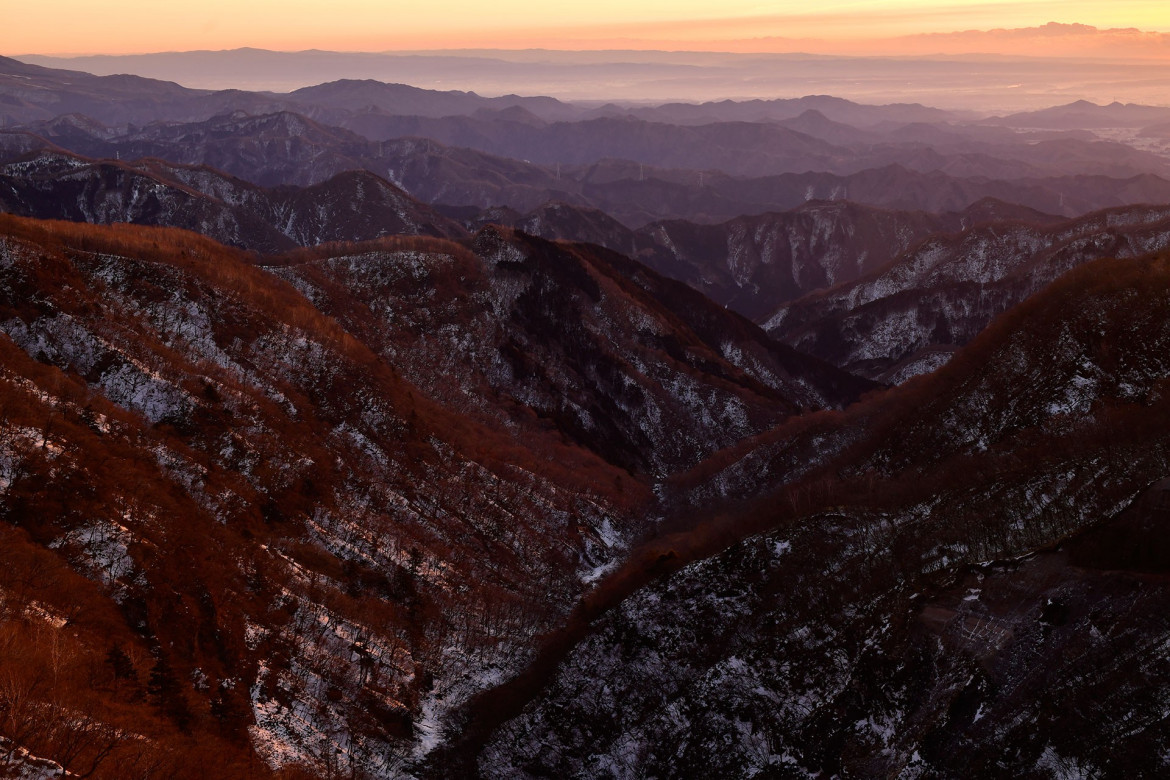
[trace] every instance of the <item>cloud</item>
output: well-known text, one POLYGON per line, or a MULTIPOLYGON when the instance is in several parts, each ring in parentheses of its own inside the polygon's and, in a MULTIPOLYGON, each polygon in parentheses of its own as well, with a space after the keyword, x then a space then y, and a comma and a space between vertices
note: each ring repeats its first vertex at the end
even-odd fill
POLYGON ((1134 59, 1170 59, 1170 35, 1158 32, 1147 32, 1134 28, 1099 29, 1089 25, 1051 22, 1037 27, 965 31, 904 36, 890 43, 898 43, 918 53, 970 54, 977 53, 1060 57, 1134 59))
POLYGON ((557 31, 548 31, 549 48, 649 48, 712 51, 876 56, 987 55, 1120 60, 1170 60, 1170 34, 1127 28, 1100 29, 1087 24, 1051 22, 1040 26, 906 35, 859 35, 846 32, 832 36, 787 36, 766 34, 776 25, 767 24, 764 18, 751 19, 706 20, 702 23, 680 22, 658 26, 652 30, 631 26, 576 31, 570 36, 560 36, 557 31))

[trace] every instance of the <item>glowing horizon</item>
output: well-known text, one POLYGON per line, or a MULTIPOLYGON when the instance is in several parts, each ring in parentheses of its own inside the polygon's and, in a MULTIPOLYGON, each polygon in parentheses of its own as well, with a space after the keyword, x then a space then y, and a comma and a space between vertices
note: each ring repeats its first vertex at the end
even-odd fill
MULTIPOLYGON (((466 0, 435 0, 427 4, 388 5, 380 0, 339 0, 326 6, 306 0, 267 0, 229 5, 223 0, 208 0, 196 6, 157 4, 143 0, 121 0, 101 5, 79 0, 44 0, 7 9, 4 29, 0 31, 0 53, 15 55, 139 54, 168 51, 223 50, 247 47, 277 50, 388 51, 479 48, 524 49, 532 48, 575 49, 611 48, 749 51, 822 51, 842 54, 891 52, 920 36, 1040 27, 1052 22, 1093 26, 1103 31, 1138 29, 1145 35, 1170 32, 1170 8, 1160 0, 1131 0, 1113 3, 979 0, 936 2, 924 0, 823 0, 814 7, 807 3, 728 0, 718 5, 694 0, 602 0, 554 9, 531 0, 499 0, 486 15, 483 4, 466 0)), ((1018 54, 1035 53, 1035 43, 1020 44, 1018 54)), ((1155 35, 1145 43, 1166 48, 1163 37, 1155 35)))

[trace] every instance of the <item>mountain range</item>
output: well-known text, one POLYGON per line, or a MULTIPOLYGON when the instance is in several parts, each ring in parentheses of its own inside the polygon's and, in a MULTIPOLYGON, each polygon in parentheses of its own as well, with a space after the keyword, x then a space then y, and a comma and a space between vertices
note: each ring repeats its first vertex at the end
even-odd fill
POLYGON ((30 64, 107 75, 131 73, 205 89, 241 88, 285 93, 324 82, 345 79, 404 83, 441 91, 456 85, 487 95, 551 95, 596 106, 611 101, 644 103, 717 102, 732 96, 771 102, 779 95, 835 95, 865 104, 917 101, 964 115, 1020 112, 1041 109, 1079 97, 1107 103, 1122 97, 1127 101, 1157 104, 1163 100, 1158 71, 1165 36, 1137 29, 1099 30, 1086 25, 1049 24, 1034 28, 902 37, 886 41, 869 56, 859 51, 842 57, 839 42, 758 37, 748 41, 725 41, 717 51, 695 51, 695 42, 679 41, 675 51, 655 51, 662 43, 627 41, 621 49, 565 51, 550 48, 356 52, 322 51, 275 51, 252 48, 210 51, 162 52, 135 55, 57 56, 11 54, 30 64), (744 53, 732 53, 727 46, 738 45, 744 53), (767 50, 806 53, 763 53, 767 50))
POLYGON ((904 103, 873 107, 833 98, 628 106, 429 90, 365 80, 336 81, 285 93, 197 90, 133 76, 95 76, 0 59, 0 616, 0 766, 22 777, 847 777, 1159 776, 1167 772, 1167 469, 1170 462, 1170 176, 1153 139, 1165 108, 1082 103, 991 119, 904 103))

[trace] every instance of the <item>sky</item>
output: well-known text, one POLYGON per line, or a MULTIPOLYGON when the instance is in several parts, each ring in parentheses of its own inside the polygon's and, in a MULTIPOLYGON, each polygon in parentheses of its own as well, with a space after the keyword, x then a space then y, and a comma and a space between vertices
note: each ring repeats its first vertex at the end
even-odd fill
MULTIPOLYGON (((1089 25, 1105 31, 1129 27, 1143 31, 1137 47, 1157 54, 1170 46, 1160 33, 1170 33, 1170 4, 1163 0, 1040 0, 943 2, 920 0, 833 0, 766 2, 755 0, 593 0, 553 4, 545 0, 337 0, 202 0, 197 3, 159 3, 155 0, 39 0, 35 3, 6 3, 0 34, 0 54, 118 54, 251 47, 288 51, 319 49, 338 51, 424 50, 458 48, 644 49, 888 54, 971 49, 1021 54, 1046 53, 1052 34, 1023 38, 946 35, 958 32, 1040 27, 1050 22, 1089 25)), ((1135 39, 1133 30, 1113 36, 1135 39)))

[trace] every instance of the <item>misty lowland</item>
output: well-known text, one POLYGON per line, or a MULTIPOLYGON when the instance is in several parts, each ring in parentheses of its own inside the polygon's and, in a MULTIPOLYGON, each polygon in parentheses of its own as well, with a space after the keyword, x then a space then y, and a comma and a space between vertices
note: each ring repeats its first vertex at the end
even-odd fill
POLYGON ((115 58, 0 57, 0 777, 27 780, 586 778, 1153 778, 1170 776, 1170 108, 1164 67, 1054 60, 538 52, 345 56, 244 50, 115 58), (531 87, 522 94, 435 86, 476 78, 531 87), (827 91, 776 98, 784 79, 827 91))

